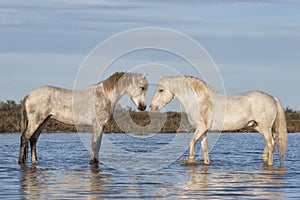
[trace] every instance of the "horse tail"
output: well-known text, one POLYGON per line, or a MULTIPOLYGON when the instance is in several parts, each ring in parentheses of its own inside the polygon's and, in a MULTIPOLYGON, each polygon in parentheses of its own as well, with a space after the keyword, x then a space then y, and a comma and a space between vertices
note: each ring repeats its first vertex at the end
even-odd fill
POLYGON ((21 114, 21 131, 22 135, 25 134, 27 128, 28 122, 26 108, 25 103, 26 99, 25 97, 22 103, 21 114))
POLYGON ((280 102, 276 97, 275 99, 277 107, 277 111, 275 125, 275 130, 277 134, 278 140, 278 154, 280 162, 281 165, 282 163, 284 155, 285 157, 287 146, 287 129, 286 125, 285 114, 280 102))
MULTIPOLYGON (((28 120, 27 116, 26 105, 25 105, 27 97, 25 97, 22 103, 21 114, 21 135, 22 133, 21 140, 21 146, 23 141, 26 137, 27 136, 25 136, 28 124, 28 120)), ((27 157, 28 153, 28 141, 26 141, 25 152, 24 151, 25 155, 25 159, 27 157)))

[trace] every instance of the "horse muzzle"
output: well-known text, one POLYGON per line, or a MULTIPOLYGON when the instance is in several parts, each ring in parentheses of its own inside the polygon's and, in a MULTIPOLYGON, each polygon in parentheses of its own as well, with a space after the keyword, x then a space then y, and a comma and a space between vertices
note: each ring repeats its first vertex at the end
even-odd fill
POLYGON ((159 110, 158 106, 156 106, 150 105, 149 110, 152 112, 158 112, 159 110))
POLYGON ((146 109, 146 105, 141 103, 139 103, 138 106, 138 110, 143 111, 146 109))

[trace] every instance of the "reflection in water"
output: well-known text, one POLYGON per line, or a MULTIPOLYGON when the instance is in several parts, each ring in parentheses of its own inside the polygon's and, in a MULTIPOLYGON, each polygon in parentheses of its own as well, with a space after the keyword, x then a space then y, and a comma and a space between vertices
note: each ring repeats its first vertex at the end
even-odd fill
MULTIPOLYGON (((96 165, 87 166, 83 168, 77 169, 41 168, 37 166, 28 166, 23 165, 20 179, 21 191, 22 195, 28 199, 35 199, 56 198, 61 199, 65 198, 78 199, 99 199, 132 197, 136 196, 141 197, 148 197, 155 196, 159 194, 160 196, 164 195, 163 188, 164 188, 163 177, 161 174, 157 176, 157 181, 153 179, 152 174, 127 174, 113 170, 113 172, 117 174, 117 178, 107 173, 102 172, 100 168, 96 165), (161 187, 161 191, 157 190, 161 187)), ((105 169, 105 171, 111 170, 113 169, 105 169)))
POLYGON ((274 169, 271 167, 265 168, 252 172, 242 172, 222 170, 210 170, 208 166, 203 166, 199 171, 196 166, 190 166, 188 172, 189 180, 183 184, 182 191, 183 197, 190 198, 194 194, 200 198, 206 198, 211 196, 220 198, 225 196, 249 198, 260 199, 285 199, 286 195, 275 188, 283 187, 285 183, 284 179, 284 175, 286 171, 284 168, 274 169))
MULTIPOLYGON (((30 162, 24 165, 17 165, 19 145, 19 134, 0 134, 0 199, 105 199, 112 198, 121 199, 125 198, 132 199, 156 199, 160 198, 175 199, 181 198, 192 199, 242 199, 280 199, 293 198, 298 199, 300 191, 300 156, 298 149, 300 134, 290 135, 288 153, 288 159, 285 163, 286 168, 268 167, 261 167, 261 152, 252 149, 263 149, 264 145, 259 135, 250 134, 230 134, 222 135, 217 148, 211 153, 214 161, 210 166, 180 166, 180 159, 188 157, 188 151, 184 152, 183 156, 169 166, 154 172, 142 172, 135 173, 120 171, 110 168, 102 163, 98 166, 88 164, 89 153, 80 143, 77 134, 43 134, 38 144, 39 163, 35 165, 30 162), (246 139, 254 141, 245 146, 241 141, 246 141, 246 139), (232 145, 226 145, 229 141, 232 145)), ((143 151, 166 144, 165 140, 160 139, 158 143, 150 143, 147 147, 147 142, 135 143, 134 149, 143 151)), ((130 142, 127 137, 122 138, 121 134, 118 139, 123 139, 126 147, 130 149, 130 142)), ((154 168, 159 168, 160 162, 151 162, 154 168)), ((122 159, 120 155, 114 155, 122 165, 122 159)), ((131 160, 139 165, 139 159, 131 160)), ((145 160, 148 158, 145 153, 145 160)))
POLYGON ((82 169, 68 170, 61 173, 58 169, 48 168, 40 168, 35 165, 30 166, 22 165, 21 168, 21 178, 20 176, 21 191, 26 198, 31 199, 44 199, 50 196, 60 198, 80 198, 88 194, 89 199, 97 199, 101 198, 101 193, 98 191, 109 191, 104 186, 109 184, 103 180, 106 178, 111 177, 111 175, 102 173, 101 172, 97 165, 90 166, 90 170, 82 169))
POLYGON ((284 177, 286 170, 283 168, 276 169, 268 168, 264 168, 251 172, 241 172, 217 169, 213 166, 200 166, 180 167, 185 169, 186 173, 179 174, 174 178, 169 172, 152 174, 130 174, 120 173, 116 171, 117 177, 102 172, 97 165, 90 166, 88 169, 78 169, 61 171, 57 169, 47 168, 44 169, 34 165, 29 167, 23 166, 20 180, 22 193, 27 199, 40 199, 52 197, 52 198, 93 199, 119 198, 128 197, 126 198, 137 197, 143 198, 152 197, 169 197, 193 199, 194 198, 221 198, 226 197, 265 199, 283 199, 287 196, 278 189, 285 184, 284 177))
POLYGON ((41 198, 43 193, 47 191, 48 184, 49 186, 47 175, 49 174, 48 169, 39 169, 35 166, 37 165, 27 166, 23 164, 22 166, 21 164, 21 175, 20 179, 21 189, 22 193, 29 197, 30 198, 41 198))

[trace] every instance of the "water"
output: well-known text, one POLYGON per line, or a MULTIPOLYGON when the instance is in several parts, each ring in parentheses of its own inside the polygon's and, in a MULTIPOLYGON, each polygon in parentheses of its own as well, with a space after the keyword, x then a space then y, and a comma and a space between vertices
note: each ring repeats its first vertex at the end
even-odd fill
MULTIPOLYGON (((107 199, 111 198, 118 199, 131 199, 135 198, 142 199, 261 199, 298 199, 300 195, 300 158, 298 146, 300 139, 300 134, 289 134, 288 157, 283 167, 279 167, 277 153, 275 157, 275 167, 266 167, 262 165, 261 153, 264 147, 264 141, 261 135, 252 133, 222 134, 214 148, 210 152, 211 165, 185 166, 180 164, 182 158, 188 157, 188 150, 181 152, 181 156, 166 165, 160 166, 164 157, 171 156, 172 152, 163 152, 165 146, 171 143, 177 134, 158 134, 150 136, 138 136, 119 134, 106 135, 113 144, 130 152, 143 154, 146 161, 148 153, 161 151, 161 155, 156 161, 152 160, 146 164, 153 167, 153 171, 141 171, 142 168, 131 166, 133 171, 120 167, 121 171, 110 166, 109 157, 97 166, 88 164, 89 158, 89 152, 82 143, 79 134, 62 133, 42 134, 38 143, 38 164, 34 165, 28 160, 25 166, 17 164, 20 134, 0 134, 0 199, 107 199)), ((128 165, 124 160, 124 155, 111 155, 111 162, 119 161, 119 166, 128 165)), ((198 160, 202 161, 199 143, 196 147, 198 160)), ((131 159, 137 166, 141 165, 141 161, 132 155, 131 159)), ((180 135, 188 141, 191 135, 186 133, 180 135)), ((209 133, 209 139, 214 135, 209 133)))

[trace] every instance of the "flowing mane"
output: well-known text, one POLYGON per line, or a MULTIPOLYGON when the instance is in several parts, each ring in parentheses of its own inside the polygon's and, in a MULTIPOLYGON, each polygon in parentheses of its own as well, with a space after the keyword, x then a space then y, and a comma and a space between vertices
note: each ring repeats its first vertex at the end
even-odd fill
POLYGON ((195 77, 191 76, 183 76, 184 79, 188 84, 195 92, 199 94, 202 93, 204 92, 202 91, 211 92, 217 92, 214 88, 210 87, 207 83, 195 77))
POLYGON ((194 92, 197 94, 201 94, 211 92, 218 92, 213 88, 208 85, 208 84, 201 80, 195 77, 191 76, 177 76, 175 77, 166 77, 162 78, 166 84, 168 84, 173 83, 168 87, 173 88, 173 90, 181 90, 194 92), (173 81, 168 81, 167 79, 177 79, 173 81))
MULTIPOLYGON (((116 89, 119 90, 123 91, 124 89, 136 84, 146 77, 142 74, 126 72, 117 72, 115 73, 105 80, 95 85, 102 85, 103 89, 107 94, 108 91, 108 93, 116 89)), ((145 87, 148 88, 148 83, 145 82, 145 87)))
POLYGON ((107 92, 109 92, 113 90, 117 84, 117 83, 121 77, 125 75, 125 73, 123 72, 117 72, 115 73, 101 83, 103 83, 103 89, 107 92))

